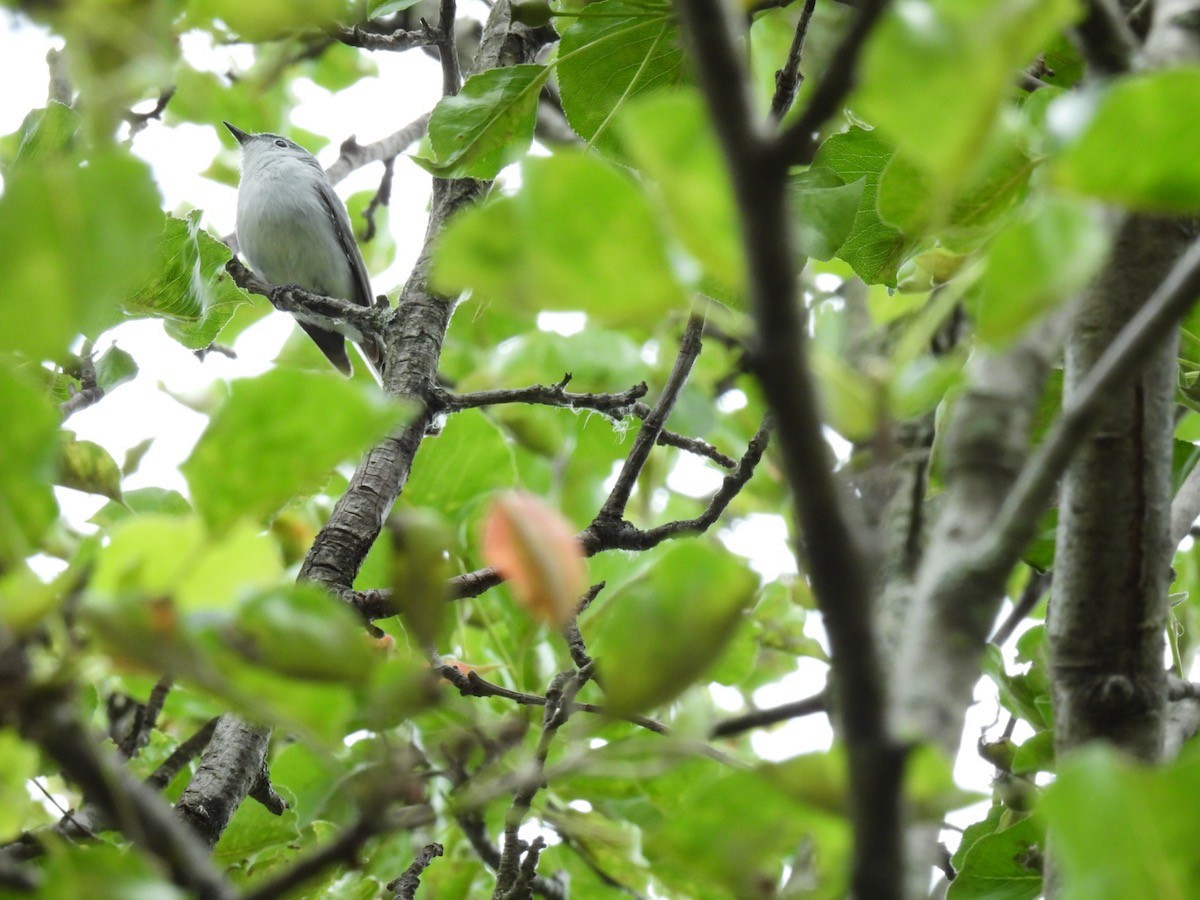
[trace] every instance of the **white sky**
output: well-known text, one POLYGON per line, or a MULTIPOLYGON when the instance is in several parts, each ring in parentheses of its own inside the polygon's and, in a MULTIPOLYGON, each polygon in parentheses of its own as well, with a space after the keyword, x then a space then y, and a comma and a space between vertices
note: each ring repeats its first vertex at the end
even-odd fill
MULTIPOLYGON (((275 313, 248 329, 236 343, 237 361, 213 353, 202 363, 166 335, 157 321, 131 322, 109 333, 97 349, 101 352, 113 341, 132 354, 141 368, 136 380, 117 389, 101 403, 70 418, 69 427, 81 437, 102 444, 119 462, 128 448, 151 436, 155 442, 136 473, 125 480, 126 490, 150 485, 187 492, 177 467, 186 458, 207 420, 169 396, 202 397, 217 380, 253 375, 265 371, 294 326, 287 317, 275 313)), ((351 134, 364 144, 390 133, 435 106, 440 84, 435 63, 419 51, 373 54, 380 74, 334 96, 306 79, 295 84, 294 124, 332 139, 318 157, 327 166, 337 157, 337 146, 351 134)), ((205 224, 218 235, 233 231, 236 191, 201 176, 220 147, 222 127, 183 124, 170 128, 154 121, 134 139, 133 150, 153 166, 167 210, 203 209, 205 224)), ((45 51, 58 41, 2 8, 0 18, 0 135, 15 131, 29 110, 46 105, 48 79, 45 51)), ((394 290, 404 279, 418 251, 426 223, 429 176, 402 155, 396 166, 389 224, 398 247, 395 264, 372 278, 375 293, 394 290)), ((747 557, 765 579, 796 571, 779 516, 752 516, 721 534, 728 547, 747 557)), ((973 746, 982 728, 997 734, 995 689, 986 680, 980 684, 954 771, 959 784, 986 791, 993 771, 978 756, 973 746)), ((753 747, 767 760, 828 748, 832 735, 825 718, 816 715, 752 737, 753 747)), ((815 693, 824 685, 826 667, 817 661, 801 659, 795 673, 755 694, 757 705, 772 706, 815 693)), ((214 48, 199 35, 187 35, 181 45, 192 65, 220 72, 250 61, 246 47, 214 48)), ((699 497, 714 489, 720 478, 711 468, 686 456, 668 481, 673 490, 699 497)), ((59 488, 59 504, 74 523, 83 523, 105 499, 59 488)), ((342 197, 377 186, 382 169, 376 164, 355 173, 337 188, 342 197)), ((547 316, 541 323, 546 330, 578 331, 579 322, 569 316, 547 316)), ((960 826, 983 817, 978 807, 951 817, 960 826)), ((712 697, 718 706, 729 709, 731 697, 716 688, 712 697)), ((825 642, 819 622, 811 616, 809 633, 825 642)), ((946 835, 952 847, 958 836, 946 835)))

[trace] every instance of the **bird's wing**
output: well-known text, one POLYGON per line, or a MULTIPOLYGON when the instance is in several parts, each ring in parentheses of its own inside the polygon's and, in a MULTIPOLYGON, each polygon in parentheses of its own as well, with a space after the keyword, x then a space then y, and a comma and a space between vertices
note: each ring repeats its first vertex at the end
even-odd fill
MULTIPOLYGON (((341 248, 351 265, 354 281, 354 296, 346 299, 368 307, 374 305, 369 278, 361 252, 355 240, 352 226, 345 206, 330 184, 322 178, 318 185, 318 194, 325 211, 329 216, 341 248)), ((382 349, 374 338, 368 338, 360 344, 368 362, 375 370, 377 375, 382 372, 383 355, 382 349)))

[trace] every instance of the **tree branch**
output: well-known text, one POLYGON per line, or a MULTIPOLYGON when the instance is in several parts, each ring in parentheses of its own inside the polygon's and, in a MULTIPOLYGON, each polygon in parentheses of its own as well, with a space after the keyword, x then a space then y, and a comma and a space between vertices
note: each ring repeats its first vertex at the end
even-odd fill
POLYGON ((420 885, 420 875, 431 863, 434 858, 444 856, 444 847, 438 843, 430 843, 423 847, 414 861, 401 876, 386 885, 387 890, 395 892, 395 900, 415 900, 415 894, 420 885))
POLYGON ((703 319, 693 314, 688 321, 673 368, 654 407, 645 418, 613 487, 597 515, 595 522, 614 522, 621 521, 636 482, 670 414, 702 348, 703 319))
POLYGON ((863 47, 888 3, 888 0, 863 0, 858 5, 858 12, 833 54, 829 65, 812 94, 807 107, 801 115, 780 133, 773 149, 786 165, 801 165, 811 163, 818 145, 818 131, 830 117, 837 113, 843 101, 855 85, 858 63, 863 47))
POLYGON ((766 709, 762 709, 726 719, 716 724, 709 733, 712 738, 730 737, 755 729, 765 727, 789 720, 828 711, 828 698, 824 690, 816 695, 797 701, 766 709))
POLYGON ((851 882, 857 896, 883 898, 900 896, 902 865, 900 798, 904 752, 888 734, 884 690, 872 620, 871 573, 856 534, 855 508, 835 478, 807 357, 806 324, 797 293, 797 276, 785 187, 787 167, 815 148, 813 132, 832 114, 851 86, 859 52, 884 5, 880 0, 866 0, 801 118, 775 140, 763 139, 756 128, 747 83, 726 8, 719 0, 680 0, 681 22, 730 172, 739 211, 757 341, 749 359, 778 428, 784 472, 794 498, 797 524, 807 547, 807 566, 831 643, 834 680, 850 769, 851 811, 855 840, 851 882))
POLYGON ((366 145, 358 144, 353 136, 342 143, 339 157, 325 172, 332 185, 345 179, 353 171, 374 162, 392 159, 422 138, 427 128, 431 113, 426 113, 406 125, 391 135, 366 145))
POLYGON ((784 66, 777 71, 775 77, 776 88, 771 100, 770 115, 775 122, 780 122, 791 108, 803 79, 800 69, 802 52, 808 29, 816 4, 816 0, 806 0, 804 4, 784 66))
MULTIPOLYGON (((611 550, 637 551, 650 549, 666 540, 702 533, 718 520, 732 500, 749 481, 764 454, 769 438, 769 429, 765 424, 753 438, 733 471, 728 474, 701 514, 693 519, 680 520, 643 530, 624 520, 601 522, 598 517, 577 536, 586 556, 591 556, 611 550)), ((488 566, 449 579, 447 598, 453 600, 475 597, 502 583, 504 579, 493 567, 488 566)), ((369 621, 390 617, 396 614, 389 589, 371 589, 364 591, 343 591, 338 595, 352 605, 369 621)))
POLYGON ((38 745, 82 791, 87 802, 95 804, 130 841, 162 860, 169 870, 173 881, 205 900, 224 900, 234 894, 208 858, 207 848, 176 818, 155 792, 133 778, 112 754, 102 751, 77 718, 68 698, 56 690, 30 690, 24 695, 19 712, 19 728, 22 736, 38 745))
POLYGON ((316 318, 324 320, 325 327, 334 328, 345 325, 353 326, 360 334, 379 337, 394 312, 387 306, 363 306, 351 301, 316 294, 294 285, 275 286, 248 269, 234 256, 226 265, 226 270, 240 287, 247 291, 267 297, 275 308, 290 313, 300 313, 307 319, 316 318))
POLYGON ((1173 267, 1163 281, 1100 357, 1069 399, 1064 399, 1063 412, 1030 456, 996 518, 985 552, 989 560, 1009 557, 1028 543, 1039 515, 1073 452, 1094 426, 1106 400, 1116 388, 1128 381, 1200 296, 1200 243, 1195 241, 1173 267))

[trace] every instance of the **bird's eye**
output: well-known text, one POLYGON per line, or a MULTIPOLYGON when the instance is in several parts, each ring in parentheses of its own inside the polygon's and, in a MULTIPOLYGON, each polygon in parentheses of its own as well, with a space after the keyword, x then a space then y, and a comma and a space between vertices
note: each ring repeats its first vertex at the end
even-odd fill
POLYGON ((274 142, 277 147, 283 148, 287 148, 287 142, 281 139, 279 139, 274 142))

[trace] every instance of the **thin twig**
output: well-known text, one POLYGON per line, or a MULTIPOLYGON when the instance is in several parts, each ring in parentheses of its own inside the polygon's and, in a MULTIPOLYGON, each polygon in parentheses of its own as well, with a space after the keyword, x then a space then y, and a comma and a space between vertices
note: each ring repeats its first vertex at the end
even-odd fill
POLYGON ((313 293, 293 285, 274 286, 245 267, 236 257, 232 257, 226 265, 226 269, 240 288, 267 297, 275 308, 286 312, 303 314, 307 318, 318 318, 326 320, 331 328, 340 323, 350 325, 364 335, 380 336, 393 310, 387 307, 363 306, 355 302, 313 293))
POLYGON ((438 39, 437 43, 443 75, 443 95, 447 97, 456 95, 460 89, 462 81, 455 34, 456 12, 456 0, 440 0, 439 19, 437 30, 438 39))
POLYGON ((1009 615, 990 638, 989 643, 1000 646, 1007 642, 1020 624, 1029 614, 1049 589, 1052 581, 1052 571, 1041 572, 1032 570, 1020 597, 1009 615))
POLYGON ((187 764, 202 752, 210 740, 220 717, 213 717, 192 736, 177 746, 175 750, 146 778, 145 783, 155 791, 164 789, 187 764))
POLYGON ((798 701, 766 709, 762 709, 726 719, 714 726, 709 734, 713 738, 728 737, 781 722, 810 715, 828 710, 828 700, 825 690, 815 695, 798 701))
POLYGON ((378 188, 363 213, 366 227, 363 237, 363 242, 368 244, 375 236, 377 229, 375 216, 380 207, 387 207, 390 203, 393 180, 395 157, 384 160, 384 172, 378 188))
POLYGON ((361 145, 352 136, 342 143, 339 157, 325 172, 331 183, 336 184, 345 178, 352 172, 368 164, 393 158, 413 144, 421 139, 427 128, 431 114, 426 113, 409 123, 390 135, 369 144, 361 145))
POLYGON ((773 121, 780 122, 794 103, 795 98, 803 79, 800 69, 802 52, 808 29, 816 4, 816 0, 806 0, 802 10, 784 66, 776 72, 775 78, 776 88, 771 101, 770 114, 773 121))
MULTIPOLYGON (((587 557, 613 550, 639 551, 649 549, 667 540, 703 533, 717 521, 732 500, 749 481, 756 469, 766 448, 769 437, 769 428, 764 424, 752 439, 746 451, 698 517, 692 519, 673 521, 644 531, 624 520, 600 522, 598 518, 577 536, 587 557)), ((494 567, 489 566, 451 578, 448 583, 447 599, 454 600, 477 597, 505 581, 494 567)), ((369 589, 364 591, 344 591, 339 595, 370 622, 396 615, 390 589, 369 589)))
POLYGON ((854 87, 859 58, 863 47, 887 5, 888 0, 863 0, 850 27, 833 53, 830 64, 812 93, 808 104, 801 115, 779 135, 773 149, 784 163, 792 165, 807 164, 811 162, 818 145, 817 134, 822 125, 837 112, 842 102, 854 87))
POLYGON ((656 404, 644 420, 613 487, 596 517, 597 521, 621 521, 635 484, 670 414, 702 348, 703 318, 693 314, 688 321, 675 362, 656 404))

